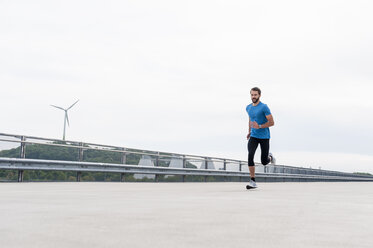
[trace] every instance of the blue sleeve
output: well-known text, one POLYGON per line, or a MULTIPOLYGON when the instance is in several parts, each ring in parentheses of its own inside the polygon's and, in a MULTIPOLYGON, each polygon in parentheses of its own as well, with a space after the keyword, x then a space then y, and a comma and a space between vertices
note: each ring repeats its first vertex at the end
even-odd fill
POLYGON ((263 109, 263 111, 265 115, 266 116, 271 115, 271 112, 268 106, 266 104, 263 109))

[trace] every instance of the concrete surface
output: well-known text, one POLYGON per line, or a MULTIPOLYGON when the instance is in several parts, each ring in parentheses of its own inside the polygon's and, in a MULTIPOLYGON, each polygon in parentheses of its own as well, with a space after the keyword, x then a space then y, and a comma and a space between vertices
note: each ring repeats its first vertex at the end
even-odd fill
POLYGON ((259 189, 250 191, 245 190, 245 183, 0 183, 0 246, 9 248, 14 247, 36 247, 40 248, 63 247, 185 247, 316 247, 373 247, 373 183, 352 182, 348 183, 261 183, 259 189))

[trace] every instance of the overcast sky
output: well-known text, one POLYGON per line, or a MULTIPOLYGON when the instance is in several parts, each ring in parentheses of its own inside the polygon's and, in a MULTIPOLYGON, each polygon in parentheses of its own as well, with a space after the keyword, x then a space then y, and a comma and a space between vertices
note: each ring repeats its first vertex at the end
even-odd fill
POLYGON ((9 1, 1 0, 0 5, 0 55, 1 113, 0 132, 54 138, 62 138, 64 112, 49 106, 52 104, 66 108, 80 98, 79 103, 69 111, 70 125, 66 132, 66 139, 155 150, 232 158, 247 160, 247 114, 244 109, 251 102, 249 92, 254 85, 262 89, 262 101, 270 107, 276 124, 271 129, 271 149, 280 164, 354 172, 359 171, 373 173, 372 125, 373 119, 373 5, 372 1, 249 1, 202 1, 118 1, 79 1, 9 1))

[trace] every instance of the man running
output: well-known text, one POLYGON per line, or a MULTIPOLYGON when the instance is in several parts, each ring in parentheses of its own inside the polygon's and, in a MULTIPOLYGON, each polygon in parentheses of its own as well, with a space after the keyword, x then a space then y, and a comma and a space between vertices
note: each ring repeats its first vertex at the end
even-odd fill
POLYGON ((269 153, 270 133, 269 127, 274 126, 274 122, 273 117, 270 110, 267 105, 260 101, 261 91, 258 87, 253 87, 250 92, 252 103, 245 108, 249 116, 249 131, 247 136, 248 142, 248 163, 250 175, 249 187, 253 188, 257 187, 255 179, 255 169, 254 156, 259 143, 260 144, 261 150, 261 164, 266 165, 269 163, 275 163, 275 159, 271 153, 269 153))

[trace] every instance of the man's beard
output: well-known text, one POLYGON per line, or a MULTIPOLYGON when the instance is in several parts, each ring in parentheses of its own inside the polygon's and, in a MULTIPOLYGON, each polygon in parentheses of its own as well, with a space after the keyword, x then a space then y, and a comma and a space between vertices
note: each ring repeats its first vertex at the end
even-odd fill
POLYGON ((255 103, 257 103, 259 99, 259 98, 256 99, 252 98, 252 102, 255 103))

